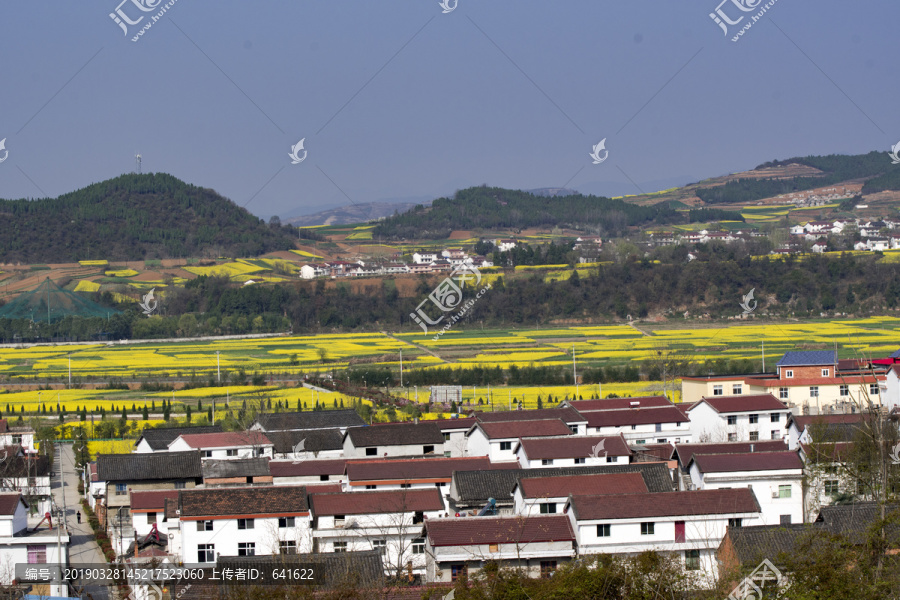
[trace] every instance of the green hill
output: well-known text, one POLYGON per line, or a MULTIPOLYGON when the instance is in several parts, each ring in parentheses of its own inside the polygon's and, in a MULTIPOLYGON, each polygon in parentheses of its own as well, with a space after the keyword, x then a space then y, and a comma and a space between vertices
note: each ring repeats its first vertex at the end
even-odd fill
POLYGON ((123 261, 201 256, 253 256, 294 247, 294 236, 290 227, 271 227, 231 201, 211 190, 188 184, 166 174, 131 174, 91 185, 82 189, 54 198, 34 200, 0 200, 0 214, 4 222, 0 232, 0 262, 46 263, 98 259, 123 261))

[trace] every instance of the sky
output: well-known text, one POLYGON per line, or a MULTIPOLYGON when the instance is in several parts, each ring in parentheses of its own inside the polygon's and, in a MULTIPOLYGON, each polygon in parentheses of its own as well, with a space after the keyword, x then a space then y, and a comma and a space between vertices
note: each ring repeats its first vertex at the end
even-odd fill
POLYGON ((609 196, 653 191, 755 167, 765 161, 799 156, 888 150, 900 140, 900 80, 897 70, 900 3, 873 0, 800 2, 796 0, 643 0, 639 2, 604 0, 447 0, 343 1, 81 0, 77 2, 6 0, 0 5, 0 141, 0 198, 50 198, 136 169, 134 154, 141 153, 143 172, 167 172, 189 183, 213 189, 262 218, 308 214, 328 207, 373 201, 434 199, 469 186, 485 184, 521 189, 564 187, 609 196), (718 8, 722 27, 710 18, 718 8))

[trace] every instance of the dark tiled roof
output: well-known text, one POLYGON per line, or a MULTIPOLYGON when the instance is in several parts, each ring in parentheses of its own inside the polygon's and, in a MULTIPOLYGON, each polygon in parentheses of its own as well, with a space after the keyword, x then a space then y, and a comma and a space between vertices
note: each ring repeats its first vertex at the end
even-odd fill
POLYGON ((182 434, 211 433, 223 431, 220 425, 214 426, 182 427, 164 428, 162 427, 143 430, 141 437, 137 439, 136 446, 142 439, 146 441, 151 448, 155 451, 164 451, 172 441, 182 434))
MULTIPOLYGON (((302 554, 272 556, 260 555, 248 557, 217 557, 217 568, 255 568, 270 574, 275 569, 293 565, 308 567, 312 566, 315 572, 316 587, 351 589, 359 591, 360 587, 376 586, 380 592, 384 575, 383 554, 381 550, 356 552, 302 554)), ((284 580, 263 580, 264 584, 284 585, 284 580)), ((246 586, 246 582, 240 582, 236 585, 246 586)))
POLYGON ((643 408, 673 406, 673 403, 663 396, 645 396, 639 397, 612 398, 571 401, 569 403, 572 407, 581 412, 585 411, 606 410, 616 410, 634 408, 643 408))
POLYGON ((255 487, 246 487, 181 490, 179 496, 180 515, 182 519, 192 517, 207 517, 241 515, 282 514, 302 514, 308 512, 307 493, 305 486, 259 486, 255 487))
POLYGON ((864 422, 865 416, 858 414, 851 414, 847 415, 829 415, 793 417, 793 421, 798 427, 799 433, 811 428, 810 434, 816 442, 828 443, 843 442, 851 442, 857 437, 860 430, 868 430, 868 425, 864 422))
POLYGON ((347 459, 339 459, 303 460, 300 461, 286 460, 274 460, 269 462, 269 466, 270 474, 274 477, 303 477, 325 475, 343 475, 347 459))
POLYGON ((784 564, 784 557, 793 555, 800 541, 815 535, 824 528, 815 524, 794 524, 792 525, 770 525, 729 528, 727 533, 739 563, 754 566, 767 559, 778 565, 784 564))
POLYGON ((467 430, 478 421, 474 417, 472 418, 442 419, 435 420, 434 422, 438 424, 439 428, 443 431, 467 430))
POLYGON ((573 458, 584 458, 594 456, 600 456, 606 454, 610 456, 629 456, 631 451, 621 436, 569 436, 565 437, 539 438, 522 438, 520 443, 529 460, 573 458))
POLYGON ((786 352, 776 365, 778 367, 805 366, 834 365, 836 362, 836 353, 832 350, 821 350, 817 351, 794 351, 786 352))
POLYGON ((500 411, 494 412, 476 412, 474 416, 478 420, 484 423, 515 421, 531 421, 555 419, 560 419, 564 422, 569 424, 578 423, 583 423, 586 419, 576 410, 570 407, 527 410, 500 411))
POLYGON ((551 477, 523 478, 520 483, 525 498, 547 498, 566 497, 570 495, 586 495, 650 493, 640 473, 611 473, 609 474, 573 475, 551 477))
POLYGON ((465 546, 499 544, 524 544, 560 541, 575 541, 575 536, 568 517, 564 515, 547 516, 507 517, 485 517, 430 519, 425 522, 426 534, 432 546, 465 546))
POLYGON ((703 473, 715 473, 749 471, 790 470, 803 470, 803 464, 796 451, 786 451, 782 452, 759 452, 736 454, 694 454, 692 460, 703 473))
POLYGON ((349 461, 346 466, 346 471, 349 481, 402 480, 431 479, 450 479, 454 470, 475 470, 488 467, 492 464, 488 457, 436 458, 421 459, 371 460, 349 461))
MULTIPOLYGON (((825 506, 821 507, 816 521, 832 533, 845 536, 853 543, 859 544, 864 543, 868 528, 881 519, 881 508, 879 504, 874 502, 860 502, 850 504, 825 506)), ((885 507, 885 517, 894 517, 894 524, 885 528, 889 539, 894 541, 891 547, 897 548, 900 541, 900 525, 895 524, 900 517, 900 504, 890 504, 885 507)))
POLYGON ((527 437, 539 437, 569 435, 573 435, 568 426, 560 418, 550 420, 534 420, 479 423, 476 427, 480 427, 488 439, 513 439, 527 437))
POLYGON ((587 418, 589 427, 605 427, 663 423, 677 423, 686 422, 690 420, 675 406, 657 407, 633 409, 590 411, 580 412, 587 418))
POLYGON ((365 425, 365 423, 355 410, 351 409, 341 410, 308 411, 288 413, 269 413, 261 415, 257 418, 257 422, 266 432, 275 431, 340 428, 356 427, 365 425))
POLYGON ((50 464, 49 457, 42 455, 32 455, 28 456, 12 456, 0 461, 0 478, 19 477, 42 477, 50 475, 50 464))
POLYGON ((428 489, 407 489, 383 491, 350 492, 333 494, 317 494, 310 497, 312 512, 315 517, 325 516, 394 513, 422 511, 436 511, 445 509, 440 492, 435 488, 428 489))
POLYGON ((352 427, 346 431, 355 448, 366 447, 406 445, 439 445, 444 443, 443 435, 437 424, 432 421, 416 423, 399 423, 361 427, 352 427))
POLYGON ((279 454, 291 454, 299 442, 303 441, 303 450, 307 452, 319 452, 333 450, 341 450, 343 437, 339 429, 317 429, 315 430, 285 431, 270 432, 266 434, 274 445, 274 451, 279 454))
POLYGON ((705 397, 700 401, 689 408, 688 411, 695 409, 700 403, 705 402, 711 406, 717 413, 731 413, 761 411, 782 411, 787 410, 787 406, 771 394, 759 394, 757 395, 719 396, 705 397))
POLYGON ((851 459, 849 455, 854 446, 853 442, 840 442, 834 443, 822 442, 824 443, 805 444, 801 444, 800 447, 805 455, 805 459, 807 463, 816 464, 840 462, 847 462, 851 459))
POLYGON ((266 457, 256 457, 258 458, 238 459, 210 460, 203 461, 201 468, 204 479, 228 478, 237 477, 261 477, 270 475, 268 464, 270 460, 266 457))
POLYGON ((226 432, 195 434, 182 434, 180 437, 189 447, 197 449, 226 448, 231 448, 257 446, 265 447, 273 444, 263 433, 253 430, 249 431, 235 432, 226 432))
POLYGON ((21 493, 17 492, 13 492, 9 493, 0 493, 0 514, 5 515, 13 515, 17 509, 19 502, 21 502, 21 493))
POLYGON ((629 447, 633 453, 633 460, 652 461, 667 461, 672 459, 675 451, 674 445, 670 443, 665 443, 661 444, 640 444, 629 447))
POLYGON ((787 450, 786 441, 782 440, 746 442, 700 443, 681 443, 675 445, 675 452, 682 467, 687 467, 695 454, 737 454, 753 452, 783 452, 787 450))
POLYGON ((663 517, 713 514, 758 513, 760 508, 752 491, 748 488, 705 490, 660 493, 607 495, 603 496, 573 496, 570 501, 576 520, 620 519, 651 517, 663 517))
POLYGON ((180 490, 164 490, 160 491, 154 490, 147 490, 145 491, 132 491, 130 494, 130 506, 132 511, 158 511, 162 512, 165 508, 166 500, 171 499, 176 501, 180 490))
POLYGON ((182 480, 187 479, 198 479, 202 478, 201 469, 201 459, 198 451, 187 451, 185 452, 163 452, 128 454, 113 454, 101 455, 97 456, 98 481, 104 481, 182 480))
POLYGON ((453 477, 457 502, 467 505, 482 505, 490 498, 494 498, 499 502, 509 502, 511 492, 518 481, 524 477, 542 477, 564 475, 610 473, 641 473, 650 492, 670 492, 674 490, 674 484, 667 466, 663 463, 634 463, 626 465, 610 465, 493 470, 487 471, 456 471, 453 477))

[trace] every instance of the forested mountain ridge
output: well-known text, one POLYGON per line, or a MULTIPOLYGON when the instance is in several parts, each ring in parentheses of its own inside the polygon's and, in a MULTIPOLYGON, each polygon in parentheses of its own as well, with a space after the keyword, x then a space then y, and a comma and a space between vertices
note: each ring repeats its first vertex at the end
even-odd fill
POLYGON ((104 181, 58 197, 34 200, 0 200, 0 211, 4 224, 0 231, 0 263, 57 263, 91 259, 134 260, 207 256, 253 256, 294 247, 292 229, 279 226, 269 226, 243 208, 212 190, 191 185, 167 174, 131 174, 104 181))

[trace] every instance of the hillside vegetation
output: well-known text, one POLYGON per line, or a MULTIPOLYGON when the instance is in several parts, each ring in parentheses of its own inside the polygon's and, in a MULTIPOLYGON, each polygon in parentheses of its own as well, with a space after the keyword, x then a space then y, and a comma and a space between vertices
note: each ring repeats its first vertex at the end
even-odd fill
POLYGON ((278 226, 270 227, 244 209, 212 190, 191 185, 167 174, 132 174, 101 182, 55 198, 32 200, 0 200, 0 213, 5 224, 0 230, 0 263, 58 263, 94 259, 123 261, 201 256, 234 256, 249 257, 294 247, 292 229, 278 226))

